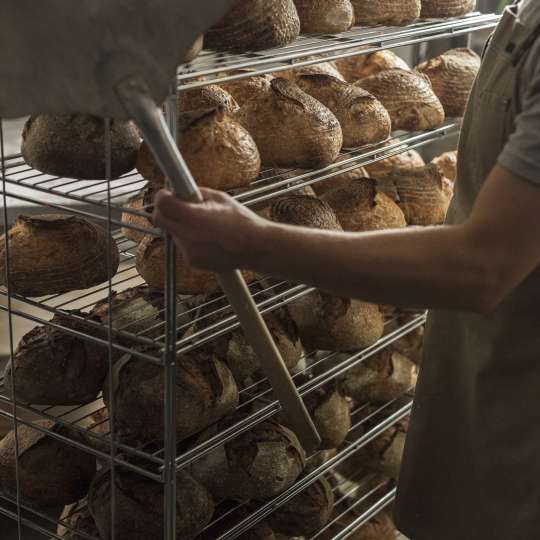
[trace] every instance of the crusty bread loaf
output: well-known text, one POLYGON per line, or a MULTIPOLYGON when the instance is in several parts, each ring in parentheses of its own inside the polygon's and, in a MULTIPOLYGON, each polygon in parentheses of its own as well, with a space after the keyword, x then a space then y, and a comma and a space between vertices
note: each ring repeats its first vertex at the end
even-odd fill
POLYGON ((455 181, 457 174, 457 160, 458 158, 457 151, 450 151, 443 154, 433 159, 431 163, 435 164, 443 176, 453 182, 455 181))
POLYGON ((57 535, 66 540, 83 540, 88 537, 77 534, 79 532, 94 539, 99 539, 99 533, 94 520, 90 513, 86 498, 65 507, 60 517, 60 522, 57 528, 57 535))
MULTIPOLYGON (((376 178, 382 174, 386 173, 398 168, 408 169, 422 167, 426 164, 420 154, 415 149, 409 149, 411 150, 402 151, 388 158, 377 161, 365 167, 369 176, 376 178)), ((382 149, 388 146, 396 144, 400 142, 399 139, 391 139, 379 146, 382 149)), ((407 148, 404 144, 403 148, 407 148)))
MULTIPOLYGON (((32 167, 47 174, 64 177, 86 179, 106 179, 106 157, 105 124, 103 119, 94 116, 80 114, 78 115, 38 115, 28 119, 23 130, 21 151, 26 162, 32 167)), ((133 123, 119 120, 111 120, 110 140, 111 144, 111 177, 115 178, 134 169, 140 142, 139 132, 133 123)))
POLYGON ((271 91, 265 95, 249 101, 241 108, 236 117, 253 137, 258 146, 263 164, 272 167, 294 167, 310 169, 324 166, 330 164, 338 157, 343 141, 341 126, 333 113, 319 102, 298 88, 296 84, 281 78, 271 80, 271 91))
POLYGON ((402 129, 408 131, 424 130, 434 128, 442 124, 445 119, 444 109, 434 92, 428 77, 418 73, 397 68, 384 71, 360 80, 354 83, 377 97, 388 111, 392 120, 392 129, 402 129))
POLYGON ((294 0, 297 9, 301 24, 301 32, 304 34, 322 34, 326 33, 335 34, 343 32, 351 28, 354 22, 354 10, 350 0, 294 0))
MULTIPOLYGON (((101 540, 147 540, 164 538, 164 492, 163 485, 131 471, 116 467, 113 487, 109 468, 102 469, 93 480, 88 497, 89 508, 97 526, 101 540), (114 504, 114 515, 111 510, 114 504), (113 524, 113 514, 115 519, 113 524)), ((214 502, 207 490, 184 471, 179 471, 176 477, 176 540, 185 540, 194 538, 211 520, 214 510, 214 502)))
POLYGON ((378 188, 387 193, 393 195, 397 193, 399 200, 398 204, 402 210, 409 225, 437 225, 443 223, 452 197, 451 188, 451 182, 445 179, 435 164, 430 164, 424 167, 412 169, 398 169, 376 177, 378 188))
POLYGON ((189 111, 204 109, 210 109, 218 107, 222 107, 226 113, 233 113, 240 107, 232 95, 222 87, 211 84, 206 86, 185 90, 178 93, 177 98, 179 114, 189 111))
MULTIPOLYGON (((259 424, 249 431, 240 435, 197 460, 191 467, 191 474, 198 480, 218 499, 230 499, 244 501, 252 499, 259 500, 275 496, 291 486, 300 475, 305 465, 305 454, 295 434, 285 427, 271 419, 259 424)), ((203 442, 230 425, 235 421, 234 417, 209 428, 195 442, 203 442)))
POLYGON ((202 52, 204 45, 204 35, 201 35, 196 38, 191 47, 187 52, 182 60, 184 64, 192 61, 202 52))
MULTIPOLYGON (((15 493, 18 486, 22 501, 46 508, 61 506, 74 503, 85 496, 96 469, 96 463, 93 455, 26 425, 19 424, 16 443, 15 432, 11 431, 0 443, 0 491, 15 493), (16 473, 16 458, 18 462, 18 477, 16 473)), ((51 421, 41 420, 34 423, 42 429, 48 429, 79 443, 84 442, 81 434, 77 431, 63 427, 51 421)))
MULTIPOLYGON (((9 282, 11 293, 34 297, 67 292, 91 287, 105 281, 116 273, 119 263, 119 253, 116 243, 104 228, 76 215, 45 214, 29 217, 20 215, 8 232, 10 262, 9 269, 9 282), (110 265, 108 265, 107 249, 110 253, 110 265)), ((0 239, 0 284, 7 285, 7 277, 5 243, 5 234, 0 239)))
MULTIPOLYGON (((14 353, 13 360, 8 363, 4 375, 4 386, 10 393, 13 385, 17 399, 35 405, 76 405, 93 401, 99 393, 108 371, 108 347, 74 335, 54 326, 45 325, 36 327, 23 336, 14 353)), ((101 334, 102 339, 107 338, 104 330, 78 320, 86 315, 77 311, 70 311, 67 315, 59 314, 53 317, 50 323, 92 336, 101 334)))
MULTIPOLYGON (((336 60, 336 66, 347 82, 353 83, 361 79, 378 73, 388 69, 398 68, 406 70, 410 69, 406 62, 391 50, 382 50, 367 55, 363 54, 358 55, 336 60)), ((359 48, 358 50, 359 54, 363 48, 359 48)))
MULTIPOLYGON (((317 196, 321 196, 330 190, 347 186, 351 181, 363 178, 367 178, 369 176, 365 167, 357 166, 353 170, 346 171, 344 170, 355 166, 354 162, 352 163, 345 163, 340 167, 336 167, 332 172, 340 170, 345 171, 327 179, 319 181, 313 184, 312 187, 317 196)), ((336 165, 348 160, 353 156, 349 154, 342 154, 335 162, 336 165)))
POLYGON ((335 115, 341 126, 343 134, 343 146, 349 148, 378 143, 388 138, 391 132, 391 120, 388 113, 379 100, 368 92, 358 87, 353 86, 328 75, 302 75, 296 79, 298 85, 302 90, 322 103, 335 115))
MULTIPOLYGON (((256 145, 249 133, 230 115, 226 113, 222 107, 189 111, 178 115, 177 144, 197 183, 202 186, 224 190, 245 186, 257 178, 260 171, 260 156, 256 145)), ((137 161, 137 168, 141 175, 154 186, 161 187, 164 181, 163 173, 157 164, 148 145, 144 142, 141 147, 137 161)))
POLYGON ((377 25, 382 24, 400 26, 408 24, 414 21, 420 16, 421 4, 421 0, 351 0, 354 8, 356 25, 377 25))
POLYGON ((139 243, 153 227, 152 221, 153 203, 156 191, 151 186, 141 191, 127 201, 124 205, 125 209, 137 212, 137 214, 128 211, 124 211, 121 218, 123 223, 122 234, 130 240, 139 243), (147 233, 140 229, 148 231, 147 233))
POLYGON ((210 49, 221 51, 243 52, 252 51, 284 46, 297 38, 300 32, 300 21, 293 0, 237 0, 222 19, 205 34, 205 46, 210 49))
MULTIPOLYGON (((230 371, 224 363, 213 355, 202 349, 198 349, 177 358, 175 399, 176 413, 176 437, 180 441, 202 430, 222 417, 233 412, 238 404, 238 389, 230 371)), ((131 357, 125 356, 115 364, 113 375, 113 388, 106 379, 103 391, 104 400, 109 410, 113 411, 117 429, 124 439, 151 440, 163 440, 164 404, 164 373, 160 366, 131 357), (114 407, 109 406, 113 401, 114 407)))
MULTIPOLYGON (((311 75, 315 74, 328 75, 332 76, 340 80, 345 81, 344 77, 342 75, 338 70, 334 61, 321 61, 315 64, 304 65, 295 67, 295 63, 293 60, 291 69, 284 71, 277 72, 273 75, 277 77, 285 78, 293 82, 295 82, 297 78, 303 75, 311 75)), ((317 56, 310 56, 301 59, 302 61, 307 60, 314 60, 316 59, 321 60, 321 58, 317 56)))
POLYGON ((475 52, 467 48, 451 49, 439 56, 418 65, 415 70, 428 76, 431 82, 434 91, 441 102, 448 117, 460 117, 464 115, 472 88, 480 67, 481 59, 475 52))
POLYGON ((322 198, 332 207, 345 231, 358 232, 406 227, 407 223, 403 212, 393 198, 378 190, 376 180, 368 178, 353 180, 346 186, 336 188, 325 193, 322 198))
MULTIPOLYGON (((270 90, 270 82, 274 77, 266 73, 265 75, 256 75, 246 78, 226 82, 219 84, 222 88, 232 95, 239 106, 243 106, 245 102, 251 99, 256 98, 266 93, 270 90)), ((242 70, 245 72, 249 72, 249 70, 242 70)))
MULTIPOLYGON (((393 521, 387 512, 383 511, 370 519, 367 523, 353 532, 348 536, 348 540, 396 540, 396 530, 393 521)), ((320 540, 331 540, 346 527, 351 525, 358 516, 348 513, 337 519, 330 529, 320 536, 320 540)), ((364 504, 363 508, 367 510, 364 504)))
POLYGON ((476 6, 476 0, 421 0, 422 5, 421 16, 423 18, 439 18, 456 17, 464 15, 474 10, 476 6))

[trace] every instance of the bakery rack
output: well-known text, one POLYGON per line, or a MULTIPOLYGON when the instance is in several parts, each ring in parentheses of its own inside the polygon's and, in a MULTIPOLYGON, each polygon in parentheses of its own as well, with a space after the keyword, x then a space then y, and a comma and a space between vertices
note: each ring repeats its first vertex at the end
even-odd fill
MULTIPOLYGON (((137 322, 137 332, 130 327, 116 328, 91 321, 85 314, 97 301, 108 298, 115 291, 144 283, 135 268, 135 243, 125 237, 121 228, 131 227, 147 234, 161 235, 157 228, 126 225, 122 217, 128 214, 149 218, 151 206, 136 210, 127 206, 128 199, 144 188, 146 181, 135 171, 116 179, 92 182, 50 176, 29 168, 20 154, 4 155, 2 126, 0 122, 0 146, 4 231, 9 228, 8 205, 16 200, 41 208, 43 212, 66 212, 102 222, 112 234, 121 255, 120 269, 108 282, 84 291, 34 298, 13 294, 8 285, 0 288, 0 310, 8 314, 11 355, 17 344, 14 338, 15 320, 25 320, 37 324, 49 324, 53 315, 62 314, 84 324, 85 330, 75 330, 56 324, 63 331, 108 348, 111 365, 114 352, 127 353, 162 366, 167 388, 174 383, 173 362, 176 355, 190 351, 238 328, 238 321, 224 297, 178 297, 168 289, 161 324, 137 322), (67 310, 82 310, 80 314, 67 313, 67 310), (186 332, 195 326, 196 332, 186 332)), ((189 447, 174 445, 174 434, 166 433, 164 445, 131 446, 115 440, 110 434, 109 418, 102 415, 98 423, 90 421, 105 410, 101 396, 89 404, 67 407, 44 407, 18 401, 0 377, 0 415, 16 425, 31 425, 66 444, 72 445, 111 463, 111 467, 122 466, 162 483, 165 491, 165 527, 167 540, 174 538, 171 526, 175 477, 174 473, 279 412, 279 402, 273 400, 268 380, 262 377, 241 388, 239 411, 245 413, 241 420, 202 443, 189 447), (84 435, 83 439, 60 434, 34 424, 34 419, 48 419, 84 435), (250 406, 255 401, 265 404, 254 413, 250 406)), ((493 28, 498 20, 498 15, 474 13, 457 19, 421 21, 402 28, 354 28, 342 34, 301 37, 292 44, 279 49, 235 55, 204 51, 195 61, 179 68, 177 78, 180 100, 182 90, 243 78, 256 74, 274 73, 324 61, 455 37, 493 28)), ((344 161, 317 170, 266 172, 246 190, 231 195, 244 204, 252 207, 280 196, 411 149, 420 149, 459 132, 459 119, 449 119, 439 128, 423 132, 393 134, 397 141, 382 147, 364 147, 347 151, 344 161)), ((412 393, 375 408, 362 405, 352 411, 353 424, 346 442, 332 458, 317 466, 277 497, 248 507, 246 516, 220 536, 220 540, 232 540, 239 537, 322 476, 333 471, 366 445, 409 414, 412 404, 412 393)), ((384 337, 371 347, 348 354, 308 351, 293 376, 302 397, 310 394, 398 340, 414 332, 425 323, 426 315, 422 313, 389 319, 384 337)), ((344 492, 339 484, 335 485, 337 517, 310 538, 341 540, 347 538, 393 501, 396 486, 386 484, 365 487, 360 483, 344 492), (348 501, 352 494, 355 502, 351 505, 348 501), (348 515, 347 525, 340 524, 348 515)), ((19 539, 31 530, 44 538, 57 538, 58 515, 29 505, 16 493, 0 493, 0 513, 17 522, 19 539)), ((269 313, 311 292, 309 286, 261 277, 249 286, 261 312, 269 313)), ((233 508, 219 509, 209 528, 243 505, 239 503, 233 508)), ((166 394, 165 409, 167 415, 173 410, 171 394, 166 394)), ((170 284, 175 260, 170 256, 167 265, 170 284)), ((97 539, 79 532, 81 538, 97 539)))

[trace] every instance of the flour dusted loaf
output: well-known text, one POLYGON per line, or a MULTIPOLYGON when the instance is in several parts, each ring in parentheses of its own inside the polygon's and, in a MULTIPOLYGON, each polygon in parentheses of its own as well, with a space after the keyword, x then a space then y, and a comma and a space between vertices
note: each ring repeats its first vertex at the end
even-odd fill
POLYGON ((300 21, 293 0, 237 0, 222 19, 205 34, 205 46, 210 49, 221 51, 243 52, 254 51, 276 47, 281 47, 295 40, 300 32, 300 21))
MULTIPOLYGON (((221 107, 186 112, 178 114, 177 145, 197 183, 202 186, 224 190, 246 186, 258 177, 260 170, 260 156, 256 145, 249 133, 230 115, 221 107)), ((163 174, 156 162, 148 145, 144 142, 141 147, 137 161, 137 169, 146 180, 154 187, 162 187, 164 180, 163 174)))
MULTIPOLYGON (((361 54, 336 60, 336 66, 347 82, 353 83, 361 79, 389 69, 398 68, 406 70, 410 69, 407 63, 395 53, 390 50, 383 50, 368 54, 361 54)), ((361 47, 358 52, 362 51, 361 47)))
POLYGON ((236 116, 238 120, 252 135, 260 151, 262 162, 265 166, 282 168, 295 167, 307 169, 321 167, 332 163, 338 156, 343 143, 343 135, 341 127, 335 115, 325 106, 304 92, 295 84, 283 78, 276 78, 271 81, 271 88, 269 92, 244 104, 236 116))
POLYGON ((472 87, 480 68, 481 59, 473 50, 466 48, 459 48, 450 50, 439 56, 418 65, 415 70, 428 76, 431 82, 434 91, 441 102, 448 117, 460 117, 464 115, 472 87))
POLYGON ((389 137, 391 132, 391 120, 388 113, 379 100, 366 91, 327 75, 302 75, 296 79, 299 88, 326 106, 337 118, 341 126, 343 134, 343 146, 349 148, 371 144, 379 143, 389 137))
POLYGON ((317 182, 312 185, 312 188, 317 196, 322 196, 327 192, 331 190, 347 186, 354 180, 365 178, 369 176, 365 168, 354 164, 355 163, 349 160, 354 156, 347 154, 342 154, 335 162, 336 168, 331 172, 343 171, 341 173, 324 180, 317 182), (337 166, 342 163, 344 165, 337 166), (350 168, 352 170, 345 170, 350 168))
POLYGON ((457 160, 458 158, 457 151, 450 151, 444 153, 437 157, 432 160, 432 163, 436 165, 441 174, 446 178, 453 182, 454 182, 457 176, 457 160))
MULTIPOLYGON (((375 178, 382 174, 398 169, 409 169, 422 167, 426 164, 420 154, 415 149, 402 150, 407 147, 401 144, 402 148, 398 147, 391 152, 399 152, 386 159, 380 160, 366 166, 365 168, 369 176, 375 178)), ((383 149, 391 145, 399 144, 399 139, 391 139, 377 147, 383 149)))
POLYGON ((297 9, 301 24, 301 32, 304 34, 320 34, 327 33, 334 34, 343 32, 349 29, 355 23, 354 10, 350 0, 294 0, 297 9))
MULTIPOLYGON (((48 115, 42 114, 28 119, 23 130, 21 152, 28 165, 44 173, 57 176, 92 180, 106 178, 106 157, 105 126, 104 119, 89 115, 48 115)), ((133 123, 128 121, 111 120, 111 176, 115 178, 134 169, 140 142, 139 132, 133 123)))
MULTIPOLYGON (((262 75, 253 75, 253 76, 237 80, 228 81, 220 84, 222 88, 232 95, 239 106, 243 106, 248 100, 256 98, 264 94, 270 90, 270 82, 273 78, 273 76, 268 74, 262 75)), ((239 70, 239 72, 249 72, 249 70, 239 70)))
MULTIPOLYGON (((114 476, 114 487, 112 483, 112 475, 108 468, 102 469, 93 480, 88 497, 89 510, 97 526, 101 540, 144 540, 164 538, 163 494, 164 490, 163 485, 136 473, 117 467, 114 476), (114 503, 115 521, 113 525, 111 509, 114 503), (113 489, 115 494, 113 499, 113 489)), ((214 502, 207 490, 184 471, 179 471, 176 477, 176 540, 193 539, 210 521, 214 511, 214 502)))
MULTIPOLYGON (((218 499, 229 499, 243 501, 254 499, 259 500, 275 496, 292 485, 303 471, 305 464, 305 454, 295 434, 285 427, 270 419, 259 424, 249 431, 240 435, 197 460, 191 467, 191 474, 197 479, 218 499)), ((202 433, 197 442, 205 441, 233 423, 236 417, 218 423, 202 433)))
MULTIPOLYGON (((12 493, 17 492, 17 481, 15 460, 18 459, 18 483, 22 500, 44 508, 68 505, 76 502, 85 496, 96 469, 96 463, 93 455, 56 439, 29 426, 20 424, 18 428, 18 454, 16 447, 15 431, 11 431, 0 442, 0 489, 12 493)), ((80 443, 84 442, 79 432, 65 428, 51 421, 35 421, 35 425, 67 437, 80 443)))
POLYGON ((240 107, 232 95, 223 88, 217 85, 210 84, 206 86, 180 91, 177 96, 178 106, 178 112, 183 113, 189 111, 204 109, 210 109, 218 107, 222 107, 226 113, 233 113, 240 107))
MULTIPOLYGON (((33 297, 56 294, 92 287, 105 281, 116 273, 119 263, 119 253, 115 242, 104 228, 76 215, 45 214, 33 216, 19 216, 8 232, 10 263, 9 285, 12 293, 33 297), (108 273, 107 254, 110 249, 110 273, 108 273)), ((7 285, 5 243, 5 234, 0 239, 0 284, 7 285)))
POLYGON ((420 16, 421 4, 421 0, 352 0, 355 13, 356 25, 377 25, 381 24, 399 26, 405 25, 414 21, 420 16))
MULTIPOLYGON (((65 330, 48 324, 43 326, 38 326, 23 336, 16 349, 12 360, 7 364, 4 376, 4 386, 10 393, 13 385, 17 399, 35 405, 76 405, 93 401, 99 393, 108 371, 108 350, 106 345, 101 345, 69 333, 65 330)), ((82 312, 72 311, 65 315, 59 314, 53 317, 50 323, 92 336, 101 334, 101 338, 106 339, 106 332, 81 320, 85 316, 82 312)), ((98 319, 92 318, 94 325, 98 319)))
POLYGON ((289 70, 279 72, 275 72, 275 76, 285 78, 293 82, 295 82, 297 78, 303 75, 309 75, 316 74, 329 75, 345 82, 345 80, 343 76, 337 68, 335 61, 322 61, 322 57, 318 56, 309 56, 301 60, 321 60, 317 63, 295 67, 295 61, 291 62, 293 67, 289 70))
POLYGON ((92 538, 96 539, 100 539, 99 533, 95 522, 89 511, 88 504, 86 498, 65 507, 60 517, 60 522, 57 528, 56 534, 60 537, 66 540, 83 540, 88 537, 77 534, 79 532, 92 538))
POLYGON ((421 14, 422 18, 439 18, 456 17, 464 15, 474 10, 476 6, 476 0, 421 0, 422 6, 421 14))
POLYGON ((366 90, 378 98, 389 113, 392 120, 392 126, 394 130, 400 129, 408 131, 413 131, 431 129, 441 125, 445 119, 444 108, 433 90, 430 80, 427 76, 406 70, 396 68, 383 71, 377 74, 359 80, 355 84, 366 90))
MULTIPOLYGON (((238 389, 230 371, 223 362, 210 353, 201 348, 178 357, 176 367, 175 405, 176 409, 176 438, 180 441, 202 430, 222 417, 233 412, 238 405, 238 389)), ((164 375, 162 367, 128 355, 119 360, 114 367, 112 389, 107 378, 103 391, 104 400, 109 410, 113 411, 117 429, 126 440, 163 440, 164 404, 164 375)))

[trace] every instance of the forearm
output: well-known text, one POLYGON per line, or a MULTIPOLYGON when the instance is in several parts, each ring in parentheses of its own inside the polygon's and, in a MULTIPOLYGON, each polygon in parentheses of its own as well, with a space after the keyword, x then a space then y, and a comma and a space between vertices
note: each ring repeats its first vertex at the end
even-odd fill
POLYGON ((446 308, 470 310, 484 310, 486 298, 490 296, 491 284, 481 255, 467 236, 466 228, 461 226, 420 228, 359 234, 347 234, 287 227, 271 224, 266 227, 258 239, 258 249, 251 252, 260 254, 251 262, 255 270, 275 276, 309 284, 342 296, 353 297, 374 303, 413 307, 446 308))

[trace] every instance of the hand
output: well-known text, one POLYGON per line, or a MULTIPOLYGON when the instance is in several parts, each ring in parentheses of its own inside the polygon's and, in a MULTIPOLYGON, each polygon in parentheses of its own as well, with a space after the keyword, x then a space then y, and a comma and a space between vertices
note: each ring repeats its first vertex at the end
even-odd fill
POLYGON ((156 195, 154 207, 153 221, 155 225, 160 227, 171 234, 186 261, 196 267, 207 269, 218 273, 238 268, 252 269, 264 243, 260 240, 263 232, 269 223, 255 214, 223 192, 201 188, 204 203, 187 203, 177 199, 170 191, 162 190, 156 195))

